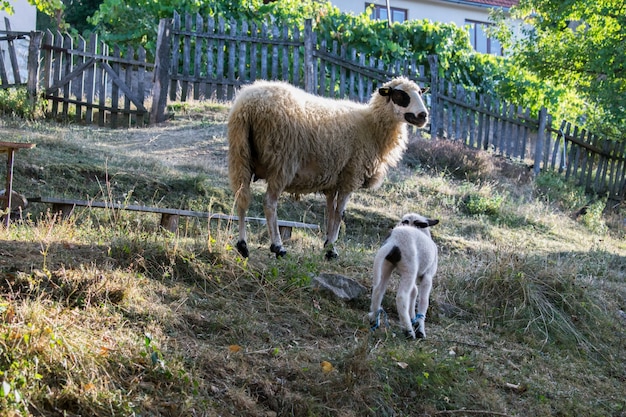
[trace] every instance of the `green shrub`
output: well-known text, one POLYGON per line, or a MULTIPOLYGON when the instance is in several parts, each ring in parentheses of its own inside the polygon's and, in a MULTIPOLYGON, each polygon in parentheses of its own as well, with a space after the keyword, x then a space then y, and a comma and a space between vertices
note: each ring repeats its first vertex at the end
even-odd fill
POLYGON ((585 205, 588 200, 585 194, 584 188, 576 185, 570 181, 568 181, 559 173, 552 171, 546 171, 537 176, 535 183, 535 187, 537 197, 549 203, 556 204, 558 208, 568 211, 579 209, 585 205))
POLYGON ((14 116, 30 120, 34 120, 43 117, 43 113, 45 106, 45 102, 41 99, 36 103, 32 103, 25 88, 0 89, 0 112, 4 115, 14 116))
POLYGON ((478 215, 482 214, 491 215, 495 215, 499 213, 503 201, 503 197, 499 195, 484 196, 479 194, 470 194, 465 201, 464 207, 467 213, 471 215, 478 215))

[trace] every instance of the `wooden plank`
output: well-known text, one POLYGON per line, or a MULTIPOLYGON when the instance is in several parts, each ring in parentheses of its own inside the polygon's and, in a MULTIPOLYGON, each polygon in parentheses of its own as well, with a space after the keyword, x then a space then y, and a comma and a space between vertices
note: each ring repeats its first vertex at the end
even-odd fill
MULTIPOLYGON (((119 74, 120 66, 118 62, 115 62, 110 65, 103 61, 103 66, 106 65, 110 68, 110 75, 112 79, 111 88, 111 105, 112 109, 111 112, 110 125, 113 129, 118 127, 118 118, 119 96, 119 84, 123 84, 123 81, 120 79, 119 74), (117 83, 116 80, 120 80, 117 83)), ((114 47, 113 54, 114 57, 121 57, 121 52, 119 46, 115 45, 114 47)))
MULTIPOLYGON (((282 80, 289 82, 291 81, 289 75, 290 56, 291 56, 290 50, 290 46, 286 44, 283 44, 281 57, 282 63, 282 74, 280 78, 282 80)), ((286 40, 290 38, 289 33, 289 28, 285 25, 282 29, 282 34, 281 39, 286 40)))
MULTIPOLYGON (((13 41, 13 37, 9 36, 7 40, 8 48, 9 60, 11 64, 13 76, 13 85, 21 85, 22 83, 19 71, 20 67, 17 59, 17 55, 15 50, 15 46, 13 41)), ((11 27, 9 19, 5 16, 4 18, 5 22, 5 26, 7 34, 11 35, 11 27)))
MULTIPOLYGON (((234 96, 234 87, 236 83, 235 71, 236 67, 237 55, 236 41, 233 40, 229 42, 228 55, 228 81, 225 87, 225 100, 231 100, 234 96)), ((233 36, 237 34, 237 23, 233 18, 230 23, 230 32, 233 36)))
MULTIPOLYGON (((80 71, 75 82, 73 84, 73 91, 78 101, 83 101, 84 85, 83 79, 85 72, 84 71, 80 71)), ((75 68, 80 67, 84 64, 86 58, 78 55, 73 58, 73 67, 72 74, 75 70, 75 68)), ((82 115, 83 109, 81 104, 77 104, 75 107, 75 121, 79 123, 82 121, 82 115)), ((84 50, 86 46, 86 41, 82 36, 78 36, 77 48, 84 50)))
MULTIPOLYGON (((137 205, 128 205, 98 201, 91 201, 75 199, 69 199, 50 197, 35 197, 28 198, 28 202, 37 203, 53 204, 61 206, 71 206, 91 208, 99 208, 115 210, 123 210, 162 214, 190 217, 205 218, 210 220, 217 219, 239 221, 239 217, 237 216, 218 213, 201 212, 197 211, 137 205)), ((318 231, 320 225, 294 221, 278 220, 279 226, 302 228, 318 231)), ((254 222, 262 224, 266 224, 266 218, 250 217, 245 217, 245 222, 254 222)))
MULTIPOLYGON (((300 64, 301 53, 302 53, 300 46, 295 46, 292 55, 293 62, 292 71, 292 84, 301 87, 303 87, 301 83, 300 64)), ((300 43, 300 30, 296 25, 293 30, 293 37, 294 41, 300 43)))
MULTIPOLYGON (((86 98, 86 103, 94 103, 95 95, 95 80, 96 82, 95 73, 95 58, 91 58, 93 59, 90 64, 86 69, 84 81, 84 85, 86 98)), ((97 42, 97 38, 96 34, 91 34, 87 46, 87 52, 96 53, 97 42)), ((93 123, 93 110, 91 106, 88 106, 85 113, 85 119, 87 123, 93 123)))
MULTIPOLYGON (((225 42, 223 39, 219 39, 217 43, 216 71, 216 79, 217 83, 216 88, 216 97, 218 101, 226 101, 226 96, 224 93, 224 86, 219 83, 223 83, 224 71, 224 56, 225 42)), ((218 29, 217 27, 218 34, 225 34, 225 23, 224 19, 220 15, 218 22, 218 29)))
POLYGON ((102 61, 101 66, 111 79, 112 89, 114 85, 115 87, 121 89, 139 110, 143 112, 147 112, 147 109, 144 107, 143 102, 139 97, 135 96, 129 86, 127 86, 124 82, 119 76, 117 72, 108 64, 102 61))
MULTIPOLYGON (((69 104, 66 100, 70 98, 71 90, 71 78, 63 87, 63 97, 64 99, 62 109, 62 114, 64 119, 67 119, 69 115, 69 104)), ((62 54, 63 58, 63 64, 61 76, 64 78, 64 75, 72 72, 72 62, 73 58, 71 54, 66 52, 62 54)), ((68 34, 63 35, 63 48, 66 50, 73 49, 73 38, 68 34)))
MULTIPOLYGON (((61 34, 57 30, 57 34, 53 37, 54 41, 54 46, 57 48, 53 55, 53 64, 52 83, 54 83, 61 78, 61 72, 62 56, 61 49, 63 38, 61 34)), ((52 94, 53 103, 52 104, 52 113, 53 117, 57 117, 58 113, 58 106, 59 102, 53 99, 59 95, 58 89, 55 89, 52 94)))
POLYGON ((33 109, 38 99, 38 93, 40 70, 40 50, 42 45, 43 33, 44 32, 39 31, 35 32, 31 32, 31 36, 29 44, 27 68, 28 72, 27 89, 28 99, 33 109))
MULTIPOLYGON (((123 117, 124 127, 127 127, 131 126, 133 119, 132 115, 131 102, 130 98, 124 93, 123 102, 123 110, 124 110, 121 114, 123 117), (127 118, 124 116, 128 116, 127 118)), ((133 70, 131 65, 127 65, 123 70, 124 74, 124 85, 128 85, 132 92, 133 79, 132 81, 133 70)), ((126 50, 126 57, 134 57, 135 53, 133 47, 129 45, 126 50)), ((143 98, 143 94, 141 97, 143 98)))
MULTIPOLYGON (((179 35, 181 27, 180 16, 175 10, 172 20, 171 27, 171 53, 172 51, 171 60, 167 59, 171 66, 168 69, 170 74, 169 89, 169 97, 170 101, 176 101, 177 97, 178 82, 177 80, 179 64, 180 37, 179 35)), ((166 53, 169 55, 170 50, 168 49, 166 53)))
MULTIPOLYGON (((248 66, 247 47, 247 43, 243 41, 239 42, 238 58, 237 56, 238 64, 238 70, 237 79, 242 80, 249 79, 249 74, 246 69, 248 66)), ((241 28, 241 32, 245 34, 248 32, 248 27, 247 22, 243 21, 241 28)), ((250 66, 252 66, 252 62, 250 62, 250 66)))
MULTIPOLYGON (((103 110, 106 106, 107 76, 107 71, 105 70, 105 66, 106 62, 104 60, 99 63, 101 65, 96 65, 96 71, 97 87, 99 88, 98 95, 98 101, 100 106, 100 110, 98 112, 98 125, 104 127, 106 123, 106 112, 103 110)), ((108 55, 108 46, 101 42, 97 42, 103 55, 108 55)))
MULTIPOLYGON (((202 48, 204 43, 204 38, 196 36, 194 37, 195 43, 193 65, 193 73, 195 80, 193 84, 193 96, 194 100, 198 100, 202 98, 205 99, 203 92, 201 92, 201 84, 200 80, 202 76, 201 71, 202 52, 202 48)), ((196 34, 202 32, 204 26, 204 22, 202 16, 197 13, 195 23, 195 28, 196 34)))
MULTIPOLYGON (((145 101, 146 97, 146 85, 145 81, 146 75, 146 65, 138 65, 136 74, 137 78, 137 90, 136 95, 141 100, 142 106, 145 101)), ((136 127, 143 127, 149 120, 150 114, 147 110, 143 111, 139 108, 137 108, 136 117, 136 127)), ((144 47, 140 47, 138 51, 137 56, 138 60, 145 63, 146 59, 146 52, 144 47)), ((130 74, 131 72, 129 69, 128 71, 130 74)))
POLYGON ((180 101, 186 101, 189 94, 190 85, 189 84, 190 73, 191 59, 191 43, 192 19, 189 13, 185 13, 185 29, 187 33, 183 34, 183 46, 182 61, 183 80, 181 85, 180 101))
MULTIPOLYGON (((276 81, 279 77, 279 70, 278 72, 279 64, 279 45, 273 41, 272 45, 271 74, 271 79, 276 81)), ((279 30, 277 26, 273 25, 272 28, 272 40, 276 40, 280 39, 279 30)))
MULTIPOLYGON (((216 94, 216 84, 212 81, 214 81, 216 73, 215 72, 216 70, 214 60, 215 59, 214 54, 216 49, 215 44, 214 38, 209 38, 207 45, 207 57, 206 72, 209 79, 209 84, 205 86, 205 93, 207 98, 214 98, 216 94)), ((214 35, 215 29, 215 20, 211 17, 207 22, 207 34, 214 35)))

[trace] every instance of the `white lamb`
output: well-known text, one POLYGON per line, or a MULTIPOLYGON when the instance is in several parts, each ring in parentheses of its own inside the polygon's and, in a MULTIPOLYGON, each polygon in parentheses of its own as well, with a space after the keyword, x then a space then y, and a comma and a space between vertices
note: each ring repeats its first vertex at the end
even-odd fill
POLYGON ((425 326, 425 318, 429 303, 429 298, 432 287, 433 278, 437 270, 438 256, 437 246, 432 240, 429 227, 438 224, 439 220, 429 219, 414 213, 403 215, 402 221, 395 227, 375 256, 373 271, 373 285, 370 311, 368 317, 373 330, 378 327, 380 315, 384 314, 381 303, 392 273, 396 269, 400 276, 396 299, 396 305, 400 323, 407 338, 422 338, 426 337, 425 326), (419 293, 419 303, 416 302, 419 293))
POLYGON ((229 161, 229 174, 231 187, 234 193, 240 219, 237 249, 245 257, 249 256, 244 218, 252 199, 250 186, 251 180, 264 179, 267 184, 264 207, 271 243, 270 250, 278 257, 286 255, 277 224, 277 207, 279 195, 285 191, 294 194, 320 192, 326 196, 326 258, 333 258, 338 256, 333 244, 337 240, 344 211, 351 193, 360 188, 372 188, 381 184, 389 167, 395 166, 406 148, 407 141, 406 122, 422 128, 427 122, 428 113, 421 96, 422 91, 416 83, 401 77, 386 83, 373 94, 367 105, 344 100, 334 100, 311 95, 287 83, 260 81, 241 89, 234 102, 228 119, 229 161))

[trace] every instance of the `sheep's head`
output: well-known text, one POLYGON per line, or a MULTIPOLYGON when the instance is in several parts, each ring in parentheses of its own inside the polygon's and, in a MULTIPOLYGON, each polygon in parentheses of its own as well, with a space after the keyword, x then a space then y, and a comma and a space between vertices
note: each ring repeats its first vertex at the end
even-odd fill
POLYGON ((395 112, 403 115, 405 121, 422 128, 428 121, 428 112, 422 98, 422 90, 418 85, 404 77, 399 77, 387 83, 377 91, 380 95, 387 98, 387 102, 392 102, 396 107, 395 112))
POLYGON ((439 219, 430 219, 415 213, 408 213, 403 216, 401 221, 399 225, 412 226, 422 230, 430 236, 430 232, 428 228, 435 225, 439 223, 439 219))

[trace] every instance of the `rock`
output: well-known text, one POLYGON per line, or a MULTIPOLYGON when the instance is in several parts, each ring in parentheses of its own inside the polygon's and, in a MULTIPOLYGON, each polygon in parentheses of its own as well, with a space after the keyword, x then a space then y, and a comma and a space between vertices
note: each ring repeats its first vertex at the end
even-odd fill
MULTIPOLYGON (((19 211, 20 208, 23 209, 29 204, 25 196, 13 190, 11 193, 11 211, 14 212, 19 211)), ((7 190, 3 189, 0 192, 0 197, 4 197, 7 190)), ((0 200, 0 208, 7 204, 1 200, 0 200)))
POLYGON ((337 274, 322 273, 319 276, 313 277, 311 284, 312 288, 316 289, 329 291, 337 297, 343 300, 353 300, 359 297, 367 291, 366 287, 354 280, 345 276, 337 274))

